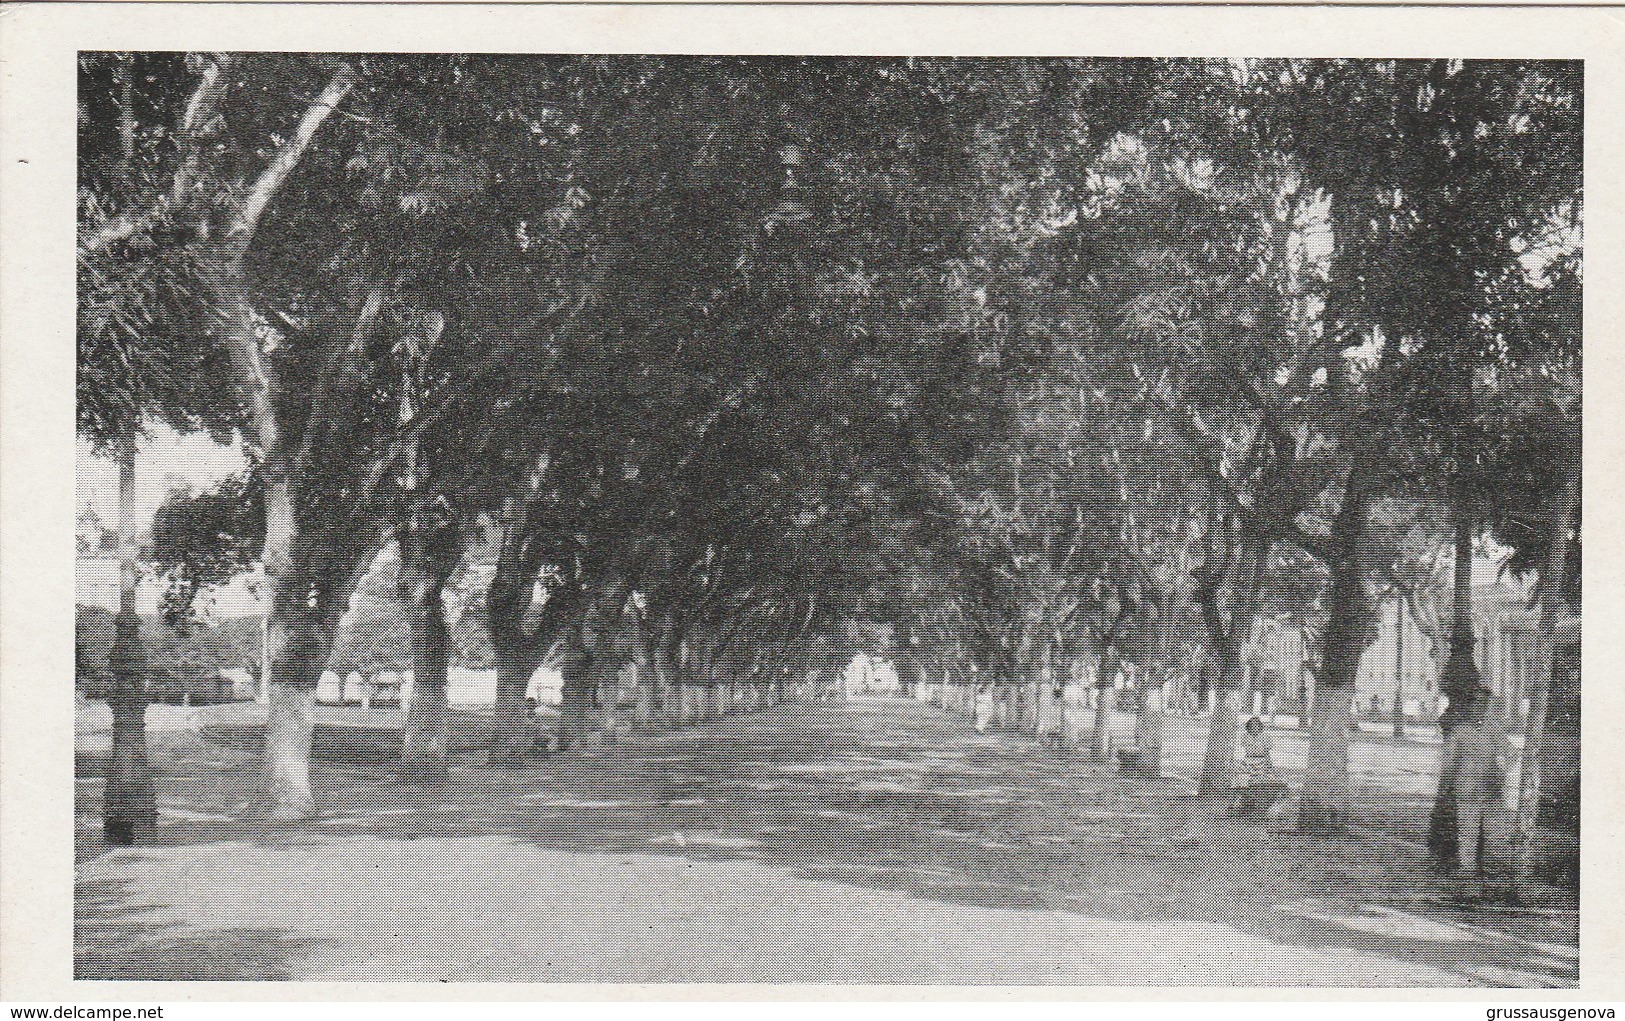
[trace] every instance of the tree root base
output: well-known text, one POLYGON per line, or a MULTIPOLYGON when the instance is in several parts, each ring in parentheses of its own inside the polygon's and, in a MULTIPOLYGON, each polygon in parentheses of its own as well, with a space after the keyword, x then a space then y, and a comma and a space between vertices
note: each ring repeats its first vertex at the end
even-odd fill
POLYGON ((104 823, 103 840, 106 845, 116 847, 145 846, 153 843, 156 832, 156 820, 109 820, 104 823))

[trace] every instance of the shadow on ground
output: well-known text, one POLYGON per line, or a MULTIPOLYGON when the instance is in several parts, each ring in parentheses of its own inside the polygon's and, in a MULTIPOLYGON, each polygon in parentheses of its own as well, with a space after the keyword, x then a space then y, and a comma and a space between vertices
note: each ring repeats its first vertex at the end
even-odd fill
POLYGON ((316 946, 333 945, 333 941, 299 936, 280 928, 221 927, 199 932, 153 908, 130 906, 127 884, 104 883, 80 892, 75 931, 74 975, 77 980, 194 981, 273 981, 297 978, 299 964, 316 946))
MULTIPOLYGON (((1039 750, 1020 736, 968 734, 962 722, 919 704, 882 702, 843 707, 785 706, 627 744, 586 749, 513 771, 488 770, 471 756, 460 757, 447 784, 434 788, 400 786, 386 764, 317 765, 325 813, 304 825, 270 826, 247 822, 242 750, 225 749, 210 762, 164 777, 160 845, 82 870, 78 902, 79 977, 271 978, 312 976, 299 962, 335 952, 332 939, 301 936, 295 923, 282 930, 226 927, 187 935, 170 926, 176 893, 154 879, 136 889, 124 878, 148 861, 185 851, 188 869, 216 854, 224 882, 237 864, 274 852, 301 852, 311 863, 343 857, 351 875, 370 875, 354 855, 371 855, 378 870, 423 869, 409 845, 422 841, 471 858, 433 875, 395 876, 356 898, 425 897, 439 886, 496 897, 470 870, 502 870, 518 846, 565 853, 632 877, 651 856, 719 875, 774 876, 969 909, 1022 913, 1034 920, 1081 918, 1100 930, 1141 934, 1087 951, 1105 956, 1158 955, 1155 932, 1216 941, 1247 936, 1254 955, 1278 948, 1297 965, 1247 961, 1234 981, 1286 985, 1573 985, 1578 979, 1576 914, 1566 907, 1540 912, 1489 912, 1450 904, 1451 892, 1406 845, 1310 840, 1266 824, 1226 818, 1195 802, 1182 781, 1127 780, 1081 757, 1039 750), (1307 974, 1293 948, 1348 962, 1348 971, 1307 974), (1423 977, 1394 978, 1388 963, 1423 977)), ((984 981, 975 963, 927 976, 900 971, 895 981, 984 981)), ((635 925, 643 891, 615 893, 614 876, 595 876, 635 925)), ((479 906, 453 893, 412 910, 466 912, 479 906)), ((366 932, 378 904, 363 904, 348 914, 348 932, 366 932)), ((1135 982, 1135 961, 1112 959, 1098 973, 1135 982)), ((1145 981, 1170 984, 1167 970, 1148 966, 1145 981)), ((854 908, 854 926, 875 902, 865 894, 854 908)), ((988 948, 989 960, 1037 948, 988 948)), ((507 911, 549 911, 546 904, 516 904, 507 911)), ((299 897, 300 876, 289 876, 287 896, 299 897)), ((792 981, 792 975, 761 974, 759 981, 792 981)))

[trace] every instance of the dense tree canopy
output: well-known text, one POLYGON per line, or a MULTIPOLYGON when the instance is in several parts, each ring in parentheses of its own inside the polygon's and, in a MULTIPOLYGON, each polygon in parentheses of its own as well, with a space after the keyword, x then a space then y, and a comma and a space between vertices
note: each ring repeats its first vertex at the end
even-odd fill
MULTIPOLYGON (((1542 467, 1577 455, 1581 207, 1579 66, 1562 62, 882 59, 555 56, 92 54, 82 61, 79 428, 97 443, 151 419, 241 436, 252 466, 219 492, 172 500, 154 525, 154 553, 175 579, 175 617, 198 589, 260 560, 269 588, 273 707, 273 798, 291 815, 308 809, 308 712, 300 709, 326 662, 358 663, 354 632, 335 650, 341 619, 395 600, 420 678, 455 645, 444 616, 484 622, 499 675, 497 742, 522 755, 523 685, 549 654, 565 666, 567 710, 611 669, 637 659, 654 682, 810 664, 862 622, 892 624, 920 673, 1012 681, 1092 675, 1108 686, 1120 662, 1172 670, 1185 643, 1209 648, 1224 698, 1240 686, 1255 619, 1263 612, 1308 624, 1326 697, 1348 697, 1382 594, 1410 584, 1444 539, 1417 522, 1461 504, 1526 567, 1545 559, 1564 481, 1542 467), (381 549, 394 559, 393 596, 374 590, 381 549), (492 579, 471 597, 451 579, 492 579)), ((1316 733, 1305 824, 1334 829, 1347 817, 1346 739, 1331 710, 1316 733)), ((1234 713, 1216 713, 1210 785, 1225 785, 1234 713)), ((432 753, 444 720, 414 715, 432 753)))

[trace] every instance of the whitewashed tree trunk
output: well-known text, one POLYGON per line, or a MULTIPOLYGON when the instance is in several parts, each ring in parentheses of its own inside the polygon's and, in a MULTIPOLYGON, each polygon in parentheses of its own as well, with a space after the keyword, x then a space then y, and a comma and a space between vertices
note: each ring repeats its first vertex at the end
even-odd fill
POLYGON ((1098 671, 1095 684, 1096 700, 1090 753, 1098 760, 1107 760, 1111 754, 1111 723, 1112 705, 1115 699, 1115 683, 1119 660, 1114 650, 1109 647, 1102 650, 1098 660, 1098 671))
POLYGON ((268 714, 264 758, 268 791, 271 801, 269 812, 272 818, 288 822, 313 815, 315 805, 310 775, 310 763, 313 740, 316 691, 315 684, 290 684, 273 677, 268 689, 268 714))
POLYGON ((1236 752, 1238 737, 1238 718, 1240 693, 1235 687, 1221 684, 1211 695, 1209 727, 1201 776, 1201 794, 1208 796, 1226 796, 1234 786, 1236 775, 1236 752))
POLYGON ((1322 686, 1317 693, 1309 746, 1309 754, 1300 809, 1300 828, 1312 832, 1336 833, 1346 829, 1350 815, 1351 792, 1348 768, 1349 745, 1348 729, 1355 690, 1351 684, 1333 687, 1322 686))
POLYGON ((1524 733, 1524 746, 1520 761, 1518 797, 1512 842, 1511 895, 1514 900, 1527 901, 1535 878, 1538 828, 1543 782, 1543 755, 1551 689, 1556 627, 1564 601, 1571 536, 1571 526, 1580 497, 1581 477, 1578 463, 1572 464, 1552 522, 1549 553, 1540 580, 1539 615, 1530 675, 1530 706, 1524 733))
POLYGON ((1140 772, 1156 777, 1162 775, 1163 726, 1165 711, 1165 692, 1164 683, 1160 682, 1146 687, 1142 694, 1137 722, 1136 741, 1139 751, 1137 766, 1140 772))
POLYGON ((406 716, 401 759, 402 776, 412 780, 433 782, 445 779, 450 747, 447 685, 449 641, 439 590, 437 585, 433 592, 424 596, 408 609, 408 621, 412 636, 413 683, 406 716))

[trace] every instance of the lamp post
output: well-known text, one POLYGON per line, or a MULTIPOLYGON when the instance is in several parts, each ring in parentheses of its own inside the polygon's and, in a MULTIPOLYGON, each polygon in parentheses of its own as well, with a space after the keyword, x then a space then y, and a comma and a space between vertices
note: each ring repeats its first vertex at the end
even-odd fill
POLYGON ((119 449, 119 518, 120 592, 114 644, 108 660, 114 684, 108 700, 112 715, 112 746, 104 795, 104 841, 110 845, 125 846, 150 843, 156 824, 155 794, 145 739, 145 715, 149 699, 148 685, 149 659, 136 606, 138 571, 135 534, 136 442, 133 434, 122 439, 119 449))
MULTIPOLYGON (((112 745, 103 797, 103 836, 105 842, 118 847, 150 843, 156 826, 155 792, 146 745, 145 720, 148 698, 149 659, 136 603, 138 570, 135 530, 138 423, 132 422, 118 444, 118 473, 119 606, 115 626, 115 640, 108 659, 113 686, 108 700, 112 716, 112 745)), ((117 64, 117 82, 120 94, 120 170, 129 175, 135 154, 134 58, 126 54, 117 64)))

